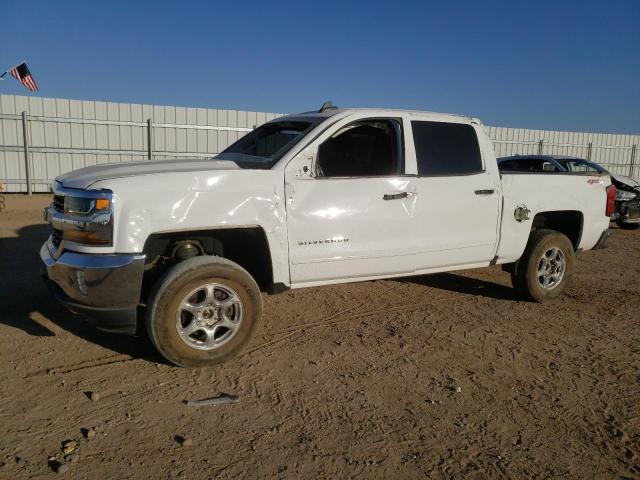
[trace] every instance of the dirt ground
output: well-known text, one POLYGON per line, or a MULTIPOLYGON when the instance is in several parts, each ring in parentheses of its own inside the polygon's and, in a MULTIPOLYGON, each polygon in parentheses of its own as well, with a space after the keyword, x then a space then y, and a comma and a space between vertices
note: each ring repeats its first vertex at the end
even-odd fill
POLYGON ((243 356, 216 368, 190 370, 169 366, 154 351, 148 340, 100 333, 57 304, 40 281, 38 249, 49 233, 40 213, 50 197, 7 195, 0 219, 0 478, 53 478, 57 460, 64 462, 62 443, 69 440, 66 478, 394 478, 607 479, 640 478, 640 231, 616 230, 606 250, 581 253, 568 293, 554 303, 542 305, 519 300, 512 292, 509 277, 500 268, 300 290, 266 298, 263 325, 243 356), (189 408, 184 401, 211 397, 221 393, 239 395, 239 404, 189 408))

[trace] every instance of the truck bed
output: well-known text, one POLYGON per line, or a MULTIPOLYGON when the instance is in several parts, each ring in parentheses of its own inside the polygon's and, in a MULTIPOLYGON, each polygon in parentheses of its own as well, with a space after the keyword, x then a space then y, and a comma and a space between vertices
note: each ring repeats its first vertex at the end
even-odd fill
POLYGON ((517 260, 523 251, 536 216, 539 212, 563 211, 574 212, 583 219, 588 217, 589 221, 582 221, 581 234, 576 247, 581 250, 589 250, 595 246, 603 232, 608 227, 609 219, 606 215, 606 189, 612 183, 608 174, 564 173, 515 172, 502 172, 500 176, 503 196, 503 202, 500 220, 501 237, 497 253, 497 263, 509 263, 517 260), (513 214, 519 206, 529 210, 530 221, 517 221, 513 214))

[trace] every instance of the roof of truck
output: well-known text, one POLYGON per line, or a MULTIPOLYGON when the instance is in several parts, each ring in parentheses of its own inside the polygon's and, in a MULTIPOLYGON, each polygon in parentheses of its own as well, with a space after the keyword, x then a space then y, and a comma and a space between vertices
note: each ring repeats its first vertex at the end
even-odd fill
POLYGON ((511 160, 524 159, 522 160, 531 159, 552 160, 557 159, 572 159, 590 162, 588 160, 580 157, 564 155, 537 154, 529 154, 521 155, 517 154, 515 155, 507 156, 497 158, 498 162, 507 160, 511 160))
POLYGON ((280 120, 284 118, 325 117, 330 117, 338 115, 343 116, 364 112, 370 113, 373 115, 383 115, 385 116, 407 114, 425 115, 435 120, 439 119, 446 120, 456 119, 466 122, 472 122, 481 123, 479 119, 469 116, 435 112, 414 110, 402 109, 370 108, 334 108, 336 107, 323 110, 310 111, 285 115, 284 117, 279 117, 274 120, 280 120))

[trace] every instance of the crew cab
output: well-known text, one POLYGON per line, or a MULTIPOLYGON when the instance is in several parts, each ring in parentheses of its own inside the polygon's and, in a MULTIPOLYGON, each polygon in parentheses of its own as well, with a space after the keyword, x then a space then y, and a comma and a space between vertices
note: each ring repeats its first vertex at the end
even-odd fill
POLYGON ((54 201, 44 212, 54 230, 40 251, 46 283, 71 310, 86 316, 101 329, 136 334, 143 326, 159 351, 171 362, 184 366, 214 365, 240 352, 257 328, 262 314, 261 292, 274 293, 290 289, 503 265, 524 297, 538 301, 553 300, 566 288, 574 268, 576 252, 604 245, 615 192, 609 176, 598 172, 576 175, 500 174, 490 139, 478 118, 407 110, 339 109, 327 103, 320 110, 284 116, 260 126, 211 159, 141 162, 93 166, 59 176, 53 183, 54 201))

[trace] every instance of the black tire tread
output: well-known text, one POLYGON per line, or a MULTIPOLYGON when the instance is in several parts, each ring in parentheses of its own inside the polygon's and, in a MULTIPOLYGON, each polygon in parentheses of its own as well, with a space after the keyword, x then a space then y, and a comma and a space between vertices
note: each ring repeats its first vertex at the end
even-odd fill
POLYGON ((531 233, 523 254, 516 264, 511 275, 512 283, 514 287, 520 295, 527 299, 539 302, 543 302, 557 298, 566 288, 569 280, 572 274, 575 261, 575 253, 570 240, 562 233, 555 230, 547 229, 538 229, 531 233), (567 269, 561 284, 553 290, 542 294, 532 285, 530 275, 532 266, 531 261, 538 246, 543 242, 555 237, 557 242, 565 243, 567 247, 565 254, 567 258, 567 269))
POLYGON ((203 268, 217 268, 225 274, 232 272, 245 282, 249 294, 257 305, 257 318, 253 324, 248 340, 257 328, 262 312, 262 304, 260 290, 255 280, 243 267, 225 258, 216 256, 198 256, 181 262, 172 267, 162 276, 156 282, 151 290, 147 304, 145 319, 145 324, 148 335, 155 348, 167 359, 178 366, 189 367, 207 366, 221 363, 236 355, 241 348, 233 351, 213 361, 184 361, 171 354, 158 338, 156 325, 154 321, 157 313, 157 309, 160 301, 167 291, 170 288, 184 276, 195 272, 203 268))

